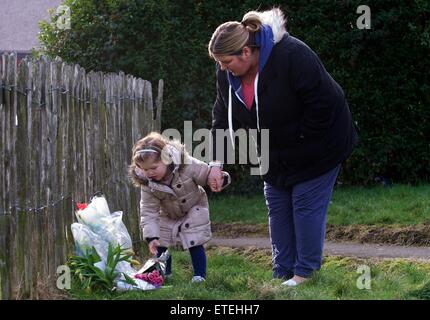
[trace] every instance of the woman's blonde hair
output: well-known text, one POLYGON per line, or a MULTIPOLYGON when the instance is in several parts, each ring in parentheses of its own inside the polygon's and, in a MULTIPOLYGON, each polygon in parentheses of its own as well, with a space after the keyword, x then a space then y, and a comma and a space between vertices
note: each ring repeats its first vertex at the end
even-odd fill
POLYGON ((142 164, 148 161, 158 162, 162 159, 164 147, 170 142, 160 134, 156 132, 152 132, 146 136, 135 143, 132 150, 132 155, 131 164, 128 171, 130 179, 135 186, 140 186, 147 183, 141 176, 136 173, 136 168, 140 168, 142 164))
POLYGON ((231 21, 221 24, 214 32, 208 45, 208 51, 211 58, 216 59, 216 56, 231 55, 240 55, 244 46, 249 46, 252 50, 257 46, 255 40, 255 35, 261 28, 262 24, 268 24, 273 28, 275 44, 279 41, 286 32, 285 27, 286 19, 281 9, 277 7, 273 7, 272 9, 265 11, 250 11, 244 15, 241 22, 231 21))
POLYGON ((210 40, 208 47, 209 56, 215 59, 215 56, 232 55, 237 55, 241 53, 243 47, 248 46, 255 47, 255 33, 259 31, 262 24, 259 11, 251 11, 245 14, 241 22, 233 21, 226 22, 217 27, 210 40))

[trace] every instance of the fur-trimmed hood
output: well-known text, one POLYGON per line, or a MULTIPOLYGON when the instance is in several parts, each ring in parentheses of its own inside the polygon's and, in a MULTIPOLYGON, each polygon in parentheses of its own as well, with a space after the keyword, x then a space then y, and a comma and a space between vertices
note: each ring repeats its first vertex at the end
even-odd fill
MULTIPOLYGON (((178 141, 173 140, 168 143, 163 151, 162 155, 162 159, 171 164, 173 174, 175 174, 183 169, 186 162, 185 159, 189 157, 189 155, 185 148, 185 146, 178 141)), ((134 185, 139 186, 144 185, 148 185, 151 181, 144 175, 143 171, 133 164, 129 169, 129 175, 134 185)))
POLYGON ((274 44, 278 43, 282 38, 287 33, 285 25, 286 24, 286 20, 283 13, 282 12, 279 8, 274 8, 274 9, 267 11, 262 12, 260 15, 263 25, 269 25, 273 33, 273 40, 274 44))

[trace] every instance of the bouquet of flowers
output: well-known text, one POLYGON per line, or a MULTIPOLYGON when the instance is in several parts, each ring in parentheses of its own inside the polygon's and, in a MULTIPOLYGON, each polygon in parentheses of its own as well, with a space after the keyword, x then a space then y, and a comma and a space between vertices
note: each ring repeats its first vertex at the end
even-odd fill
POLYGON ((143 280, 152 284, 157 287, 159 287, 163 285, 164 281, 164 279, 157 270, 153 270, 152 272, 140 274, 136 274, 135 277, 137 279, 143 280))
MULTIPOLYGON (((144 272, 136 271, 131 265, 131 258, 133 255, 131 238, 126 227, 122 221, 122 212, 115 212, 111 214, 106 200, 104 196, 97 196, 92 198, 89 204, 83 203, 78 203, 77 208, 76 215, 78 222, 71 225, 71 229, 75 242, 77 256, 71 258, 75 265, 80 266, 77 270, 81 270, 83 265, 90 261, 88 268, 94 271, 87 273, 92 275, 97 274, 105 280, 114 278, 115 287, 111 289, 124 290, 152 290, 160 287, 164 283, 163 278, 165 267, 165 261, 159 259, 155 262, 150 259, 145 265, 158 266, 154 267, 159 270, 159 274, 154 273, 135 277, 138 274, 142 274, 153 271, 153 268, 144 272), (102 273, 93 269, 98 268, 102 273)), ((87 287, 90 287, 90 282, 97 279, 93 279, 87 278, 87 287)))
POLYGON ((139 271, 135 274, 135 278, 138 279, 143 280, 152 284, 157 287, 163 286, 166 269, 166 263, 170 256, 170 254, 167 249, 165 252, 161 254, 159 258, 150 258, 139 271))

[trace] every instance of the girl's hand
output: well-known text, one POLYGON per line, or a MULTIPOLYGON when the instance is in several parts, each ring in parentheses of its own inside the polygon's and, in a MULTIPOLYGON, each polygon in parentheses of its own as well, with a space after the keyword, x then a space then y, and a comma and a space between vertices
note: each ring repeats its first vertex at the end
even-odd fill
POLYGON ((210 188, 213 192, 217 192, 221 191, 223 179, 221 168, 214 166, 213 168, 212 166, 208 176, 207 183, 210 188))
POLYGON ((155 255, 157 254, 157 249, 159 245, 160 247, 160 242, 156 239, 152 240, 149 244, 149 249, 151 253, 155 255))

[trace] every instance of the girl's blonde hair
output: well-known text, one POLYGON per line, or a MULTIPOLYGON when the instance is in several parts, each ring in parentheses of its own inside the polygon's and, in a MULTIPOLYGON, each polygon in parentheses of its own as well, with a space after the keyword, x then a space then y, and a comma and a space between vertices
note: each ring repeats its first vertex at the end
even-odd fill
POLYGON ((208 45, 208 51, 211 58, 215 59, 215 56, 232 55, 237 55, 241 53, 243 47, 248 46, 255 47, 255 33, 259 31, 262 24, 259 11, 251 11, 245 14, 241 22, 233 21, 229 21, 222 24, 215 30, 208 45))
POLYGON ((156 132, 152 132, 146 136, 135 143, 132 150, 132 155, 131 164, 128 171, 130 179, 135 186, 140 186, 145 184, 148 182, 136 173, 136 168, 142 167, 140 166, 149 160, 155 162, 161 161, 163 158, 163 151, 169 142, 169 141, 160 134, 156 132))

